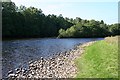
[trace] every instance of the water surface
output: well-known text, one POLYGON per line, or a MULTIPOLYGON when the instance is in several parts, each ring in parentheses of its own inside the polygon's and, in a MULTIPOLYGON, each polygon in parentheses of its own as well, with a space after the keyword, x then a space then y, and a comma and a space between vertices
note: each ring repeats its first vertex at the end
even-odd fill
POLYGON ((71 49, 75 47, 74 46, 78 44, 81 44, 91 41, 104 39, 102 38, 78 38, 60 39, 46 38, 40 39, 42 38, 38 38, 36 39, 19 40, 15 40, 3 41, 2 46, 2 50, 3 66, 3 75, 4 77, 9 70, 17 68, 21 66, 22 64, 25 67, 27 67, 28 61, 32 60, 36 60, 40 58, 41 57, 42 57, 46 58, 51 57, 55 54, 59 54, 58 53, 66 51, 71 49))

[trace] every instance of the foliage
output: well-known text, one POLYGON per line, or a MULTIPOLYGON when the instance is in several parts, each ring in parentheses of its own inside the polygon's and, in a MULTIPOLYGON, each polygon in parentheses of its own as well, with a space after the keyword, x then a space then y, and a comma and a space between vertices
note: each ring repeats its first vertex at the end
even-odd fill
POLYGON ((41 9, 38 9, 33 7, 25 8, 27 7, 20 5, 22 6, 18 7, 12 2, 3 2, 2 5, 2 19, 3 25, 2 23, 3 29, 2 27, 3 31, 3 38, 7 38, 11 37, 15 38, 20 37, 26 38, 24 37, 53 37, 58 35, 58 32, 60 28, 66 29, 70 27, 71 25, 72 27, 72 23, 69 22, 62 17, 62 15, 58 16, 51 14, 53 15, 47 15, 47 16, 43 14, 41 9))
POLYGON ((84 20, 79 17, 76 17, 76 19, 70 18, 64 18, 61 13, 59 16, 53 15, 55 14, 50 15, 46 15, 41 11, 43 10, 33 7, 28 7, 28 8, 22 5, 19 7, 16 6, 15 3, 11 2, 3 2, 2 5, 2 31, 3 29, 2 37, 5 38, 19 38, 34 37, 56 37, 58 36, 59 38, 66 37, 103 37, 113 35, 119 35, 120 33, 120 25, 116 24, 109 25, 105 24, 103 20, 99 21, 91 20, 84 20))
POLYGON ((120 35, 120 27, 119 29, 120 25, 120 24, 118 25, 119 24, 114 24, 110 25, 104 24, 103 19, 100 23, 100 21, 91 20, 88 20, 80 22, 77 23, 73 26, 69 28, 64 32, 65 34, 64 35, 60 33, 58 34, 62 36, 60 37, 103 37, 113 35, 120 35), (74 33, 75 34, 70 36, 67 34, 71 34, 71 32, 73 29, 70 28, 74 28, 74 33))

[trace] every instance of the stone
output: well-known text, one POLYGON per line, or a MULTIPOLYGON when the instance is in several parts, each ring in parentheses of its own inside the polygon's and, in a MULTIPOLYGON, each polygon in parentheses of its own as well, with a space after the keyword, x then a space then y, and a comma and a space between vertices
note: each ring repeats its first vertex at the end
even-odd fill
POLYGON ((8 73, 8 74, 12 74, 13 72, 11 69, 8 73))
POLYGON ((34 75, 35 73, 34 74, 33 70, 31 74, 34 75))
POLYGON ((13 73, 11 74, 9 74, 8 77, 15 77, 15 74, 13 73))
POLYGON ((44 78, 71 78, 75 77, 76 72, 77 74, 77 69, 73 61, 74 60, 84 52, 84 48, 82 47, 90 45, 92 43, 86 43, 88 44, 84 44, 81 46, 75 46, 75 48, 70 50, 71 51, 67 51, 63 53, 62 52, 59 54, 55 56, 55 54, 53 58, 52 57, 48 59, 43 59, 45 58, 41 57, 40 60, 32 61, 29 62, 29 67, 28 69, 16 68, 15 71, 16 71, 14 75, 13 72, 14 71, 10 71, 7 73, 9 73, 8 77, 14 77, 14 79, 16 75, 17 77, 15 78, 21 78, 19 77, 28 78, 37 78, 35 79, 44 78))
POLYGON ((17 68, 16 67, 15 71, 19 71, 21 69, 17 68))

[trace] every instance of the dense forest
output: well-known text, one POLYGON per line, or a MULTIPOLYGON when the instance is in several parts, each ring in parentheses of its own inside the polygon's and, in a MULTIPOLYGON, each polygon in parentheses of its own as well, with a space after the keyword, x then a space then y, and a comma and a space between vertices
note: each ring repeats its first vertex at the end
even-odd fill
POLYGON ((102 37, 114 35, 120 35, 120 23, 118 26, 118 23, 109 25, 104 22, 103 20, 99 21, 93 20, 86 20, 79 18, 81 17, 76 17, 75 19, 71 18, 63 17, 61 13, 59 16, 52 14, 46 15, 41 11, 43 10, 33 7, 27 7, 20 5, 22 6, 17 7, 14 2, 3 2, 2 5, 2 37, 5 38, 20 38, 37 37, 57 37, 61 38, 70 37, 102 37))

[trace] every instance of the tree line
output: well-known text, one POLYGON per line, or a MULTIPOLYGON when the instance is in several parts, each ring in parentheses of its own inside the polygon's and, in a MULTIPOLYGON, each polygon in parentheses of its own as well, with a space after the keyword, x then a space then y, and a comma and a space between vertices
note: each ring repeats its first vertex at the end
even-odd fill
POLYGON ((84 37, 88 37, 86 38, 91 37, 102 37, 111 36, 120 35, 120 24, 113 24, 109 25, 105 24, 103 20, 99 21, 91 20, 83 20, 79 18, 78 20, 76 19, 77 20, 75 24, 76 25, 70 26, 72 27, 65 29, 67 30, 63 29, 60 29, 59 32, 59 36, 57 37, 74 37, 72 38, 76 37, 74 38, 84 37))
POLYGON ((2 5, 2 37, 5 38, 20 38, 37 37, 60 37, 58 38, 67 37, 102 37, 114 35, 118 35, 120 34, 120 30, 118 25, 119 25, 118 23, 110 25, 105 24, 103 20, 99 21, 91 20, 84 20, 79 17, 76 17, 76 19, 70 18, 64 17, 66 18, 64 18, 61 13, 59 16, 52 14, 46 15, 41 11, 43 10, 33 7, 28 7, 28 8, 24 6, 17 7, 14 2, 3 2, 2 5))

